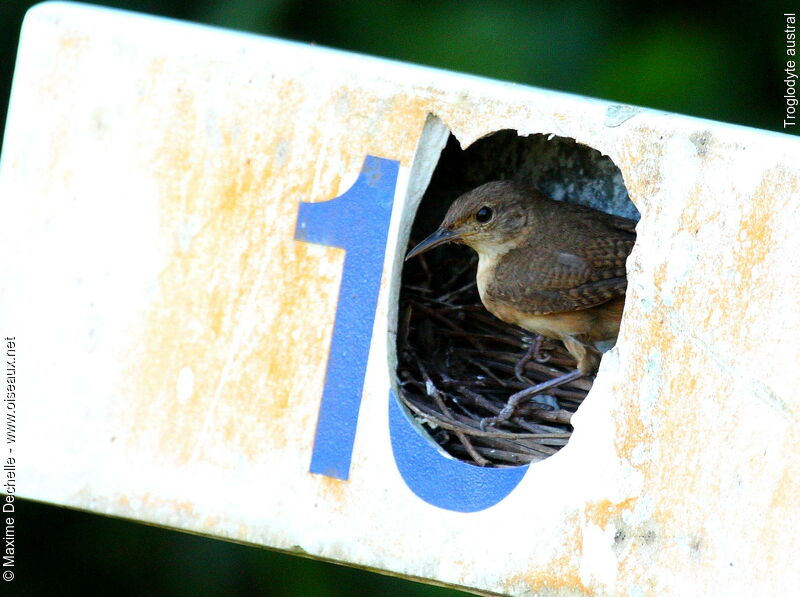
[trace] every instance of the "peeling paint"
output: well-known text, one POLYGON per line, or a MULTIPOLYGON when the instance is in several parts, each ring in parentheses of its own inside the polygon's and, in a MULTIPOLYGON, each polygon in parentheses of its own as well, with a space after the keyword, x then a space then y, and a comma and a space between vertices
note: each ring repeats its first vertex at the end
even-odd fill
POLYGON ((606 111, 606 117, 604 123, 607 127, 617 127, 628 121, 643 110, 642 109, 634 106, 626 105, 610 105, 606 111))

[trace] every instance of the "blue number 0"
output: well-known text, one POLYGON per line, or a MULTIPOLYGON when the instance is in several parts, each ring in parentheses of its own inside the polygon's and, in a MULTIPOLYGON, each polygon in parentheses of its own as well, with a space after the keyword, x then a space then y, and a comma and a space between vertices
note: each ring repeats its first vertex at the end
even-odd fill
MULTIPOLYGON (((348 479, 381 278, 399 166, 397 161, 367 155, 355 184, 342 195, 328 201, 300 204, 295 234, 297 240, 345 249, 344 266, 310 468, 311 472, 345 480, 348 479)), ((528 468, 484 469, 445 457, 433 446, 416 432, 405 418, 395 397, 389 393, 389 425, 394 456, 399 470, 407 485, 418 497, 438 507, 463 512, 482 510, 497 503, 512 491, 528 468)))

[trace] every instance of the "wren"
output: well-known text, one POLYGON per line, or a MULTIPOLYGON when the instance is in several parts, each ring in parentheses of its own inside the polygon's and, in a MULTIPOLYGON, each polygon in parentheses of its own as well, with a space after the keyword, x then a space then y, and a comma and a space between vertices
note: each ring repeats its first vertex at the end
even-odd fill
POLYGON ((509 404, 498 417, 483 420, 495 424, 510 417, 515 406, 524 398, 595 372, 601 356, 594 343, 601 341, 615 341, 618 335, 627 285, 626 262, 635 242, 635 221, 583 206, 550 199, 533 187, 510 181, 496 181, 484 184, 458 197, 449 208, 439 228, 408 253, 408 259, 448 242, 463 243, 478 252, 477 285, 481 301, 488 311, 500 319, 536 334, 561 341, 577 362, 576 370, 511 396, 509 404))

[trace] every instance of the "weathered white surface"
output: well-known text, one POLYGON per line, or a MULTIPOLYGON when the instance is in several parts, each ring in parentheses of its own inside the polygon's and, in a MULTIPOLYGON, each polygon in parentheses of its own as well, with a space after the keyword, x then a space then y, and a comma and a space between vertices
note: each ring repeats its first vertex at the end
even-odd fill
MULTIPOLYGON (((0 173, 5 230, 0 237, 0 334, 16 336, 18 350, 19 490, 28 497, 473 588, 515 594, 798 594, 800 585, 793 554, 800 550, 800 433, 798 427, 800 297, 800 142, 789 137, 646 111, 621 116, 618 105, 238 34, 58 3, 36 7, 26 20, 0 173), (406 187, 424 124, 433 112, 466 144, 501 128, 571 137, 612 157, 642 215, 630 269, 629 298, 619 344, 606 358, 567 448, 531 468, 513 494, 493 508, 468 515, 432 507, 409 492, 394 466, 385 422, 392 301, 412 211, 406 187), (293 241, 298 201, 330 199, 349 187, 367 153, 401 160, 401 174, 383 284, 350 478, 346 483, 307 472, 341 272, 342 251, 293 241)), ((429 139, 418 173, 439 141, 429 139)))

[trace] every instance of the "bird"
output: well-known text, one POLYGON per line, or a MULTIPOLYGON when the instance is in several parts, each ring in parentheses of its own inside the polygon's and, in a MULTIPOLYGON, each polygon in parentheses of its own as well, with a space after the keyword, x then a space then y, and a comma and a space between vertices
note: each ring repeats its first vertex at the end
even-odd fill
POLYGON ((481 302, 488 311, 504 322, 516 325, 532 333, 561 341, 578 364, 575 370, 517 393, 511 397, 500 415, 483 421, 493 425, 510 417, 519 402, 530 396, 596 372, 601 354, 594 344, 601 341, 617 341, 627 285, 626 262, 636 239, 636 221, 577 204, 551 199, 533 186, 509 179, 486 183, 456 198, 449 208, 439 228, 412 249, 406 256, 406 261, 444 243, 464 243, 479 254, 476 281, 481 302))

